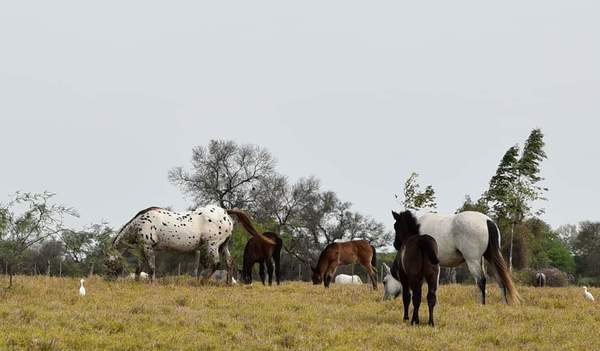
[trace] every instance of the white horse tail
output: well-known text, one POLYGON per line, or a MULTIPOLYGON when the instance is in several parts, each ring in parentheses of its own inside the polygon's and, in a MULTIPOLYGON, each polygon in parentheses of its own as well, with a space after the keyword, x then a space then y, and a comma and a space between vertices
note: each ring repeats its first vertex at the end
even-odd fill
POLYGON ((503 290, 503 294, 506 301, 511 304, 515 304, 520 302, 521 298, 516 289, 509 270, 500 250, 500 236, 498 227, 494 222, 488 219, 487 222, 489 238, 488 246, 484 254, 484 256, 488 262, 494 266, 497 279, 503 290))
POLYGON ((155 210, 159 210, 163 208, 157 207, 149 207, 139 212, 126 223, 119 231, 113 240, 112 244, 113 248, 118 248, 121 241, 125 235, 127 232, 128 234, 129 225, 138 217, 150 211, 155 210))
POLYGON ((238 209, 227 210, 228 215, 235 215, 246 230, 250 234, 254 237, 270 245, 277 245, 274 241, 264 235, 260 233, 253 227, 249 218, 246 213, 238 209))

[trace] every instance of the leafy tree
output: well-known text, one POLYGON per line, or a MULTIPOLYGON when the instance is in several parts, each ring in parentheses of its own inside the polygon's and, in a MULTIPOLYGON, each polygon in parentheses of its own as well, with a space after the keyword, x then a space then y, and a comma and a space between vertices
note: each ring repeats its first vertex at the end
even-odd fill
POLYGON ((600 222, 592 222, 586 221, 580 223, 577 235, 573 240, 573 246, 577 268, 577 273, 582 276, 589 277, 600 277, 600 222))
POLYGON ((533 129, 529 136, 521 153, 519 145, 513 146, 507 150, 502 159, 495 174, 490 181, 489 189, 484 195, 486 199, 491 205, 492 211, 499 223, 510 223, 509 269, 513 268, 513 254, 515 227, 522 222, 527 216, 532 214, 536 215, 542 213, 543 209, 533 212, 531 207, 533 203, 539 200, 545 200, 544 195, 547 189, 538 184, 544 179, 540 176, 541 168, 541 163, 547 156, 543 149, 545 145, 541 129, 533 129))
MULTIPOLYGON (((421 191, 421 187, 418 181, 419 174, 412 172, 405 182, 403 191, 404 199, 402 203, 405 209, 417 210, 429 208, 433 209, 437 208, 435 192, 431 185, 426 186, 425 190, 421 191)), ((397 199, 399 195, 395 195, 397 199)))
POLYGON ((169 172, 169 180, 184 192, 192 197, 197 205, 204 205, 217 202, 222 208, 252 208, 259 193, 256 189, 265 189, 259 187, 261 180, 267 179, 273 175, 275 162, 272 156, 267 150, 255 145, 239 145, 232 141, 211 140, 208 147, 200 146, 194 148, 192 158, 192 172, 185 171, 182 167, 176 167, 169 172))
POLYGON ((474 202, 473 201, 469 195, 465 195, 465 200, 463 204, 460 208, 457 209, 455 213, 465 212, 466 211, 473 211, 480 212, 486 214, 490 211, 489 210, 486 200, 483 197, 474 202))
POLYGON ((23 262, 24 256, 29 249, 49 238, 58 236, 64 229, 63 221, 65 216, 78 216, 77 212, 72 208, 60 204, 56 204, 51 201, 55 194, 48 192, 40 193, 18 192, 5 204, 0 204, 0 256, 5 263, 9 276, 9 287, 12 287, 13 276, 16 270, 23 262))

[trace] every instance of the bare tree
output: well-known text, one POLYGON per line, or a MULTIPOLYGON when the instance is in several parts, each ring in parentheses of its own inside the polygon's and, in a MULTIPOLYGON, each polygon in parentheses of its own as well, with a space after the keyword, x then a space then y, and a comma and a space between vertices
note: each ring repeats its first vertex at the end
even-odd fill
POLYGON ((271 177, 274 173, 275 160, 267 150, 255 145, 239 145, 232 141, 212 140, 207 147, 201 146, 193 148, 192 163, 192 171, 186 171, 181 167, 173 168, 169 173, 169 180, 184 192, 192 197, 197 205, 204 205, 216 202, 222 207, 227 208, 239 207, 248 209, 253 206, 259 193, 261 180, 271 177))

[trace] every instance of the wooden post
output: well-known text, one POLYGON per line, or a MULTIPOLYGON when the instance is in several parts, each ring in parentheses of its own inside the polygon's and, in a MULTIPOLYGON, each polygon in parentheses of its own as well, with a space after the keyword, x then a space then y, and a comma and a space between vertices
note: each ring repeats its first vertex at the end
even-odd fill
POLYGON ((34 276, 37 275, 37 264, 35 263, 34 262, 33 273, 34 276))
POLYGON ((59 277, 62 277, 62 260, 59 260, 59 277))
POLYGON ((303 265, 299 264, 298 275, 299 281, 302 281, 301 268, 302 266, 303 265))
POLYGON ((47 263, 48 264, 47 267, 47 274, 48 278, 50 276, 51 268, 51 263, 49 259, 47 263))
POLYGON ((90 269, 90 271, 89 276, 93 276, 94 272, 94 263, 92 263, 90 269))
POLYGON ((181 274, 181 262, 179 262, 178 267, 178 276, 182 275, 181 274))

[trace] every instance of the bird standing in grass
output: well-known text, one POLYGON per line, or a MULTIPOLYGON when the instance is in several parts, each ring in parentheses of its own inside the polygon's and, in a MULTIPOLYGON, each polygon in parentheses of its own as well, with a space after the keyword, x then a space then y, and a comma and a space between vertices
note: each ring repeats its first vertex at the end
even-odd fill
POLYGON ((86 290, 84 286, 84 279, 81 279, 80 282, 80 287, 79 292, 80 296, 85 296, 86 294, 86 290))
POLYGON ((583 294, 586 299, 590 301, 595 301, 595 300, 592 294, 589 292, 588 291, 586 286, 584 286, 583 289, 584 289, 584 293, 583 294))

